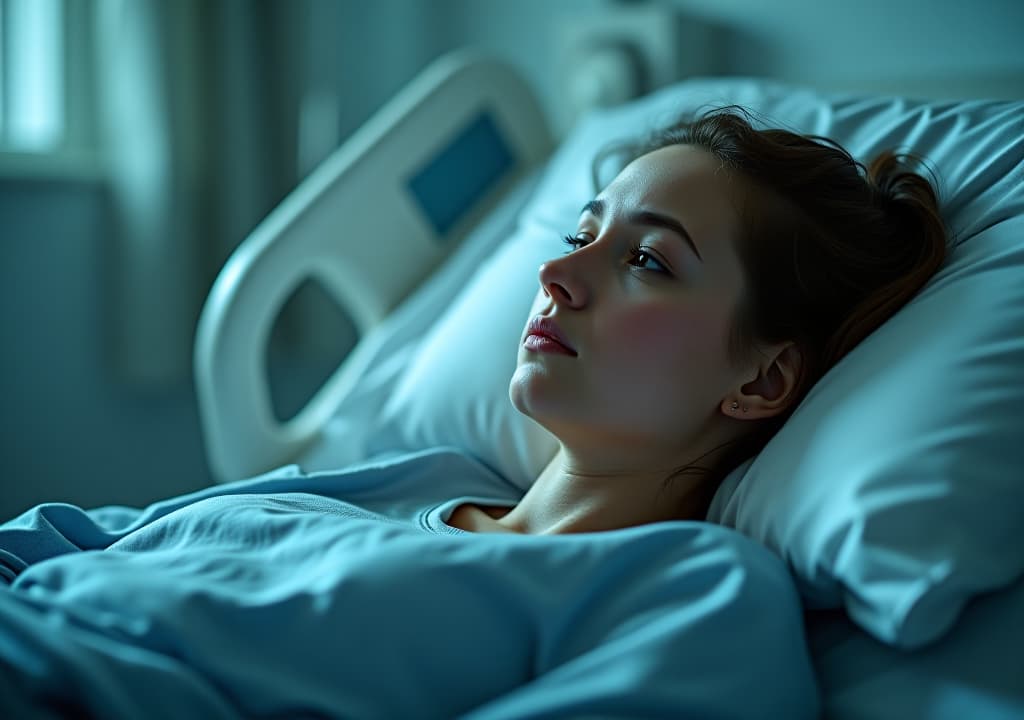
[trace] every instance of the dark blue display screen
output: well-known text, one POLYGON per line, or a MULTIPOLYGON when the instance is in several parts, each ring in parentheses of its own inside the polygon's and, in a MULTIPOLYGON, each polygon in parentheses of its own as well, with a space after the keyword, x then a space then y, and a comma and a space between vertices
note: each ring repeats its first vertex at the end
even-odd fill
POLYGON ((439 235, 443 237, 472 205, 485 194, 513 164, 513 155, 501 136, 490 114, 484 112, 477 116, 457 134, 455 138, 412 176, 407 185, 439 235))

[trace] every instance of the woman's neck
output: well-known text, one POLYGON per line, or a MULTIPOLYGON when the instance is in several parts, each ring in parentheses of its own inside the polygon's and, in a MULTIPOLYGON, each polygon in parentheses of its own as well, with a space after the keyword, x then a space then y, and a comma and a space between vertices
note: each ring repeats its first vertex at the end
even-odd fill
POLYGON ((707 492, 702 486, 703 478, 690 476, 668 479, 674 467, 656 468, 641 472, 628 473, 581 471, 578 464, 570 461, 563 452, 559 452, 515 508, 500 516, 493 512, 479 519, 484 530, 492 523, 491 530, 533 534, 558 534, 607 531, 662 521, 688 519, 703 519, 707 492))

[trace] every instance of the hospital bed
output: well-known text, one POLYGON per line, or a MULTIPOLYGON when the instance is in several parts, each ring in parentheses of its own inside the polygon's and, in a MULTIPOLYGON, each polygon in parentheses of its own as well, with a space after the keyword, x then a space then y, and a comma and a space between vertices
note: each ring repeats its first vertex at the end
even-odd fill
POLYGON ((686 112, 729 102, 750 107, 772 124, 835 138, 861 159, 887 147, 917 152, 930 160, 954 245, 946 265, 916 298, 824 377, 764 451, 730 475, 716 496, 708 520, 735 528, 783 557, 795 578, 806 608, 806 629, 826 716, 840 718, 1024 718, 1024 241, 1024 101, 949 101, 820 92, 754 78, 695 78, 617 108, 590 113, 555 148, 536 98, 511 69, 471 52, 459 52, 431 66, 315 171, 242 242, 217 279, 201 316, 195 352, 196 383, 210 467, 220 481, 233 481, 291 462, 316 471, 435 446, 453 446, 470 453, 524 489, 556 450, 553 438, 511 408, 505 393, 541 261, 562 252, 559 237, 574 226, 579 209, 617 168, 591 165, 607 143, 635 137, 686 112), (360 330, 360 342, 301 411, 285 422, 274 417, 267 380, 266 348, 273 322, 290 295, 309 278, 320 281, 360 330))
POLYGON ((736 102, 787 128, 836 138, 860 158, 887 147, 916 152, 930 159, 954 245, 947 263, 920 295, 823 379, 765 451, 730 475, 716 496, 709 519, 739 529, 785 558, 805 598, 807 631, 826 716, 840 718, 1024 718, 1024 373, 1024 102, 954 101, 827 93, 752 78, 692 79, 623 106, 588 116, 554 149, 536 100, 508 68, 471 53, 456 53, 431 67, 294 191, 237 250, 218 279, 201 318, 196 349, 196 379, 210 464, 221 481, 242 478, 293 461, 312 471, 437 445, 459 446, 525 488, 555 450, 553 438, 511 409, 506 393, 519 334, 536 286, 536 266, 561 251, 558 238, 575 224, 578 209, 616 169, 590 166, 607 143, 634 137, 687 111, 736 102), (288 422, 273 417, 264 361, 270 328, 283 302, 307 277, 319 279, 359 326, 363 338, 307 406, 288 422))

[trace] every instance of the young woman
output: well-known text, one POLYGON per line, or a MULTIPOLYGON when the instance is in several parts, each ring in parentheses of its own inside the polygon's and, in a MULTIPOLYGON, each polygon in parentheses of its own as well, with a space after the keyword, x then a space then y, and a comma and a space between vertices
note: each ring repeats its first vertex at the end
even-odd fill
POLYGON ((460 505, 448 522, 464 529, 487 532, 556 533, 606 530, 671 519, 701 519, 721 477, 771 438, 809 389, 832 366, 919 290, 945 258, 946 234, 931 185, 890 151, 881 154, 865 167, 832 141, 779 130, 755 130, 742 109, 726 108, 664 130, 634 152, 635 159, 583 209, 576 229, 565 238, 572 251, 540 267, 540 289, 525 331, 509 393, 515 407, 553 432, 562 448, 515 509, 460 505))
POLYGON ((721 476, 767 441, 817 379, 916 292, 944 259, 945 238, 932 189, 888 152, 864 168, 832 143, 776 130, 754 130, 738 111, 720 111, 669 129, 633 154, 634 160, 583 209, 566 253, 540 267, 540 291, 525 329, 510 390, 511 402, 558 437, 561 449, 526 494, 464 453, 437 448, 334 472, 303 474, 294 467, 134 509, 43 504, 0 526, 0 716, 206 717, 509 718, 540 717, 818 717, 819 703, 796 588, 782 560, 733 530, 706 523, 669 521, 701 518, 721 476))

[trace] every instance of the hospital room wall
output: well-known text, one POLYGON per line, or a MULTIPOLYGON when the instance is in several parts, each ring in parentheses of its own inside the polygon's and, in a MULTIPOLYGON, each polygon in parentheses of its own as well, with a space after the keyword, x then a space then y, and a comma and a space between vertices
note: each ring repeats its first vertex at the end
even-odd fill
MULTIPOLYGON (((380 0, 376 2, 321 0, 191 2, 201 15, 201 41, 184 55, 211 63, 200 67, 199 131, 206 141, 192 144, 198 176, 194 235, 175 242, 195 243, 191 296, 179 304, 195 310, 225 256, 314 163, 355 129, 430 60, 448 50, 471 43, 516 65, 539 93, 559 133, 571 122, 562 103, 563 76, 557 62, 566 25, 615 5, 604 0, 380 0)), ((4 400, 0 462, 0 519, 37 502, 62 499, 89 506, 108 503, 139 504, 209 484, 189 370, 187 337, 175 353, 179 374, 159 382, 137 382, 118 357, 119 303, 118 225, 109 184, 97 173, 36 173, 30 179, 7 172, 0 174, 0 227, 4 227, 0 271, 1 394, 4 400)), ((766 75, 824 86, 883 89, 887 83, 913 83, 929 94, 949 93, 973 76, 975 93, 1005 92, 1007 78, 1024 79, 1024 52, 1018 38, 1024 25, 1024 3, 1013 0, 822 3, 793 0, 673 0, 668 4, 713 33, 713 49, 678 68, 681 74, 708 72, 766 75)), ((351 338, 322 342, 324 309, 312 304, 282 337, 293 341, 279 375, 303 388, 323 370, 325 357, 351 338)))
POLYGON ((724 73, 765 76, 831 90, 907 93, 931 97, 1024 97, 1024 46, 1019 40, 1024 24, 1024 3, 1014 0, 863 0, 856 2, 797 0, 773 0, 770 4, 753 0, 673 0, 673 5, 697 20, 706 20, 727 28, 722 69, 724 73))

